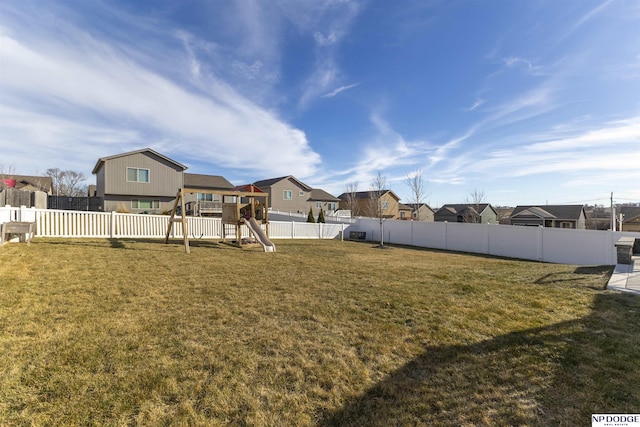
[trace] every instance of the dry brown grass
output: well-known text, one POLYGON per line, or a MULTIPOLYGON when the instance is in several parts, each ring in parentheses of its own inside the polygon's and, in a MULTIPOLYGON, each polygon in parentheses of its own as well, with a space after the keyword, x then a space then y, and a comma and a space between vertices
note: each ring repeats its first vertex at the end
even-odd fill
POLYGON ((591 412, 640 412, 640 369, 640 298, 603 291, 610 268, 555 265, 396 247, 383 251, 362 243, 327 241, 277 241, 278 252, 269 254, 201 241, 192 242, 192 254, 186 255, 180 245, 153 241, 35 239, 30 246, 9 243, 0 250, 0 425, 229 425, 281 426, 286 425, 589 425, 591 412))

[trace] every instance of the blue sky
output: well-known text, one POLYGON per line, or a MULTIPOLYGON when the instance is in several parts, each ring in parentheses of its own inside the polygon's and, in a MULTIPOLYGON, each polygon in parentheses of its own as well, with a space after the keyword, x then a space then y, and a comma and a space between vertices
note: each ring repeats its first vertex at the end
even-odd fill
POLYGON ((496 205, 586 203, 608 204, 611 191, 618 202, 640 202, 640 2, 634 0, 462 1, 401 0, 397 1, 314 0, 54 1, 9 0, 0 3, 0 168, 19 174, 39 174, 52 167, 82 171, 95 183, 91 170, 99 157, 150 147, 190 167, 188 172, 221 175, 237 185, 287 174, 339 196, 350 182, 367 191, 378 172, 386 179, 388 186, 406 202, 411 198, 406 176, 420 170, 429 187, 426 200, 433 206, 467 201, 474 190, 484 191, 486 201, 496 205))

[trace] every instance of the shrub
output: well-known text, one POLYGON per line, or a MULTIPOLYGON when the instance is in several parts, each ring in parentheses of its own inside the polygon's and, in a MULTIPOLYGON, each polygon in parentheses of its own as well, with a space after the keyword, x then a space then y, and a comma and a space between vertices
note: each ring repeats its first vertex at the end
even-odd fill
POLYGON ((310 207, 307 220, 308 223, 315 223, 314 214, 313 216, 313 211, 312 207, 310 207))

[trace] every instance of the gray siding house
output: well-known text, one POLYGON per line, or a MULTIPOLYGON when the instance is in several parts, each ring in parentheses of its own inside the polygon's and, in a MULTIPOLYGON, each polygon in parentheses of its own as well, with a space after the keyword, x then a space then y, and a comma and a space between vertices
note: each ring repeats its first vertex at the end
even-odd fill
POLYGON ((100 158, 97 162, 92 172, 96 177, 96 195, 103 198, 103 211, 118 211, 136 213, 148 213, 159 214, 171 210, 178 190, 184 186, 183 172, 187 167, 149 148, 100 158))
POLYGON ((510 224, 524 226, 537 226, 557 228, 586 229, 586 217, 583 205, 545 205, 543 206, 516 206, 513 211, 510 217, 510 224))
POLYGON ((489 204, 483 203, 481 204, 448 204, 444 205, 434 213, 434 221, 439 222, 458 222, 492 224, 498 224, 498 215, 495 209, 489 204))
POLYGON ((308 213, 310 208, 313 209, 314 215, 319 214, 321 208, 327 213, 335 211, 338 206, 339 199, 320 189, 314 189, 292 176, 285 176, 276 178, 258 181, 253 184, 269 195, 269 208, 280 211, 291 212, 308 213))

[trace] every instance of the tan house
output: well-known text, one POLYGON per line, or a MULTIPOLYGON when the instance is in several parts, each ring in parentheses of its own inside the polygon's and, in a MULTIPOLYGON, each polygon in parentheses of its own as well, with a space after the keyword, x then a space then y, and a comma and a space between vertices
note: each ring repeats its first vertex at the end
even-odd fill
POLYGON ((422 203, 418 204, 410 204, 406 205, 411 208, 411 218, 415 221, 430 222, 434 222, 434 214, 435 212, 428 204, 422 203))
POLYGON ((265 192, 269 194, 269 208, 278 211, 289 212, 308 213, 311 208, 316 216, 322 210, 326 213, 334 212, 338 206, 339 199, 320 189, 315 189, 307 185, 294 177, 290 175, 287 176, 263 180, 252 183, 265 192))
POLYGON ((640 207, 623 206, 618 209, 622 215, 622 222, 620 226, 620 230, 623 231, 640 232, 640 207))
POLYGON ((412 210, 413 210, 411 206, 400 203, 398 203, 398 209, 399 215, 398 219, 403 220, 411 220, 412 218, 412 210))
MULTIPOLYGON (((340 209, 352 210, 352 215, 368 217, 377 217, 375 201, 378 191, 361 191, 352 193, 343 193, 338 197, 340 200, 340 209), (351 200, 355 206, 350 206, 351 200)), ((389 219, 409 219, 411 215, 411 209, 408 205, 403 205, 399 202, 400 198, 391 190, 382 190, 380 200, 382 211, 382 217, 389 219)))

